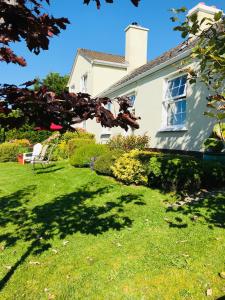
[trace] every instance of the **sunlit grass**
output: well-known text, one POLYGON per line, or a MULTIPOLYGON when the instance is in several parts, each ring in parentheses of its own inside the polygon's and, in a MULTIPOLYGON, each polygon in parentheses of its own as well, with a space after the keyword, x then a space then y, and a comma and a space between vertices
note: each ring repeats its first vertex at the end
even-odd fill
POLYGON ((129 187, 121 185, 110 178, 99 176, 87 169, 75 169, 63 162, 44 170, 40 168, 33 174, 30 165, 23 166, 13 163, 0 164, 0 288, 1 286, 0 299, 36 300, 43 299, 206 299, 206 289, 213 288, 213 300, 225 295, 225 280, 217 274, 225 270, 225 195, 221 194, 193 205, 187 205, 180 209, 168 210, 166 202, 170 196, 142 187, 129 187))

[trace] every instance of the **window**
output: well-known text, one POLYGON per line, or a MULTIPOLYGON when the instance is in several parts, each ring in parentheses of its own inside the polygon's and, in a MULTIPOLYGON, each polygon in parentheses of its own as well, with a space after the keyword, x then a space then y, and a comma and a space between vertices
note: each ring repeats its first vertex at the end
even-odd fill
POLYGON ((167 84, 165 96, 164 106, 166 113, 166 118, 165 123, 166 127, 173 127, 185 125, 186 121, 186 93, 187 79, 187 75, 184 75, 167 81, 167 84))
POLYGON ((133 107, 136 99, 136 95, 134 94, 130 95, 128 97, 132 105, 133 107))
POLYGON ((84 93, 88 92, 87 91, 87 81, 88 77, 86 73, 85 76, 84 74, 81 78, 80 91, 84 93))

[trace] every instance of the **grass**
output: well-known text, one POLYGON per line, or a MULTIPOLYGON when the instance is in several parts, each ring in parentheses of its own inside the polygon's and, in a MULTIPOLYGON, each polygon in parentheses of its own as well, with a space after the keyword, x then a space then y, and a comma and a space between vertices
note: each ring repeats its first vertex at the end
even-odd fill
POLYGON ((221 193, 198 203, 185 206, 179 209, 168 209, 166 201, 171 202, 171 196, 144 187, 124 186, 109 178, 99 176, 87 169, 76 169, 63 162, 44 170, 40 169, 33 174, 29 165, 22 166, 15 163, 4 163, 0 165, 0 299, 18 300, 25 299, 31 300, 48 299, 152 299, 217 299, 225 295, 225 280, 217 274, 225 270, 225 195, 221 193), (206 297, 206 291, 212 288, 212 296, 206 297))

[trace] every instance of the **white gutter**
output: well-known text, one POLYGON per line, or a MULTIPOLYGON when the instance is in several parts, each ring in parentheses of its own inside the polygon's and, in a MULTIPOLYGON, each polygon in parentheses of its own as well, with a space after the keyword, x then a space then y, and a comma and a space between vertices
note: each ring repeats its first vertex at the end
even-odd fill
MULTIPOLYGON (((169 65, 174 63, 190 55, 192 51, 192 49, 190 49, 176 56, 171 59, 166 61, 167 62, 162 63, 143 73, 138 75, 122 84, 115 87, 110 90, 110 88, 107 89, 97 95, 99 97, 109 95, 114 92, 121 89, 126 86, 143 78, 164 68, 169 65)), ((130 74, 126 75, 127 76, 130 74)))
POLYGON ((98 60, 94 60, 93 59, 92 64, 101 65, 110 66, 114 67, 127 69, 128 65, 127 63, 119 63, 106 61, 98 60))

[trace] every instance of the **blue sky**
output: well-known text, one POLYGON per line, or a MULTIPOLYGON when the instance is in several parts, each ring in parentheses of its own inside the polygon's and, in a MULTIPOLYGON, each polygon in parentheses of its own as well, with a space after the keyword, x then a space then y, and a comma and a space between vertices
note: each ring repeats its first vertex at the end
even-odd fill
MULTIPOLYGON (((46 6, 46 11, 51 14, 57 17, 68 17, 71 22, 66 31, 62 31, 60 35, 52 39, 49 50, 42 52, 37 56, 29 52, 23 43, 16 44, 13 48, 16 52, 26 58, 28 65, 27 67, 21 67, 11 64, 0 63, 0 83, 14 83, 19 84, 25 81, 30 80, 37 76, 41 78, 45 77, 50 72, 58 72, 62 74, 69 74, 77 48, 86 48, 116 54, 124 55, 125 39, 124 28, 128 25, 135 21, 141 25, 150 29, 149 34, 148 57, 149 60, 175 46, 181 41, 180 34, 172 30, 173 24, 169 19, 171 15, 169 8, 185 6, 190 9, 201 1, 191 0, 186 1, 176 0, 141 0, 140 6, 136 8, 131 4, 129 0, 114 0, 115 4, 104 4, 104 0, 103 1, 101 9, 97 10, 93 2, 88 6, 82 4, 83 0, 51 0, 51 7, 46 6)), ((209 0, 205 2, 208 5, 213 5, 225 11, 225 0, 209 0)))

